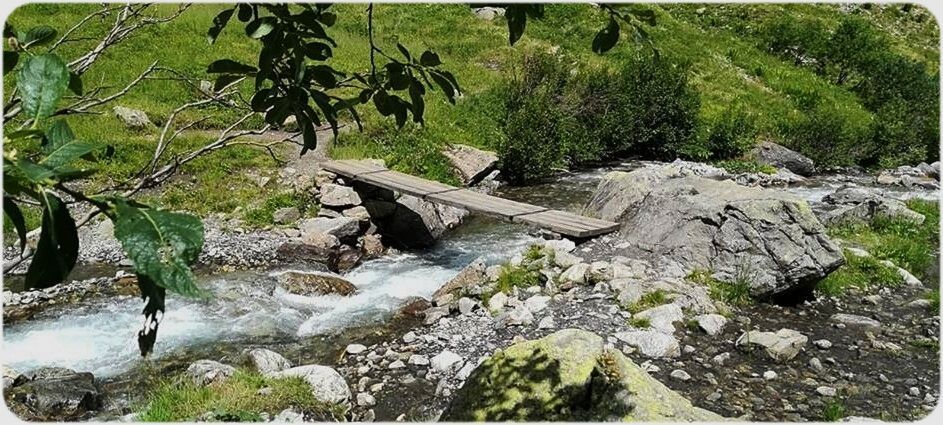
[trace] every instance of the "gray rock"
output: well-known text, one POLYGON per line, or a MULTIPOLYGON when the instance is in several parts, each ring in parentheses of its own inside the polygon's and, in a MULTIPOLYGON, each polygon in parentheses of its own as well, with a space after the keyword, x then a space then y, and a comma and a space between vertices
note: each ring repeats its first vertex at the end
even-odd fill
POLYGON ((280 412, 273 418, 273 422, 280 423, 300 423, 304 422, 304 414, 296 411, 292 408, 287 408, 280 412))
POLYGON ((582 284, 587 283, 587 274, 590 268, 590 265, 585 263, 579 263, 570 267, 560 274, 558 278, 559 282, 564 283, 582 284))
POLYGON ((828 340, 824 339, 821 339, 813 341, 813 344, 820 349, 825 350, 826 350, 832 347, 832 343, 828 340))
POLYGON ((389 364, 388 368, 392 370, 401 369, 406 367, 405 363, 404 362, 400 360, 396 360, 389 364))
POLYGON ((121 106, 114 106, 113 111, 117 118, 126 126, 133 129, 145 129, 154 127, 154 124, 149 119, 147 115, 144 111, 134 109, 121 106))
POLYGON ((347 403, 351 397, 351 392, 344 378, 335 370, 327 366, 317 365, 308 365, 291 368, 271 375, 276 378, 291 377, 300 377, 310 386, 312 393, 316 399, 326 403, 343 404, 347 403))
POLYGON ((329 183, 320 187, 320 201, 322 205, 329 207, 338 208, 351 207, 360 205, 362 201, 358 193, 352 187, 329 183))
POLYGON ((757 345, 763 347, 768 355, 775 360, 782 362, 787 361, 793 358, 798 354, 808 341, 808 337, 796 331, 788 329, 782 329, 776 332, 772 332, 752 331, 746 332, 736 341, 736 345, 742 347, 749 349, 750 345, 757 345))
POLYGON ((865 188, 855 187, 844 187, 822 199, 827 204, 836 205, 836 207, 821 214, 820 218, 825 224, 832 225, 853 222, 870 222, 877 217, 883 217, 908 221, 919 225, 926 219, 923 215, 908 208, 905 203, 899 200, 886 197, 865 188))
POLYGON ((488 308, 493 311, 499 311, 503 309, 508 299, 507 295, 501 292, 498 292, 490 297, 488 301, 488 308))
POLYGON ((468 211, 450 206, 432 203, 410 195, 402 195, 397 198, 390 194, 374 197, 363 194, 364 204, 368 211, 372 221, 378 228, 379 232, 387 243, 398 248, 421 248, 431 246, 448 231, 461 224, 468 211))
POLYGON ((672 336, 659 331, 649 330, 634 330, 614 334, 616 338, 637 349, 644 355, 652 358, 675 357, 681 355, 680 346, 677 339, 672 336))
POLYGON ((262 348, 257 348, 249 350, 247 354, 252 364, 259 373, 266 376, 292 367, 291 363, 280 354, 270 350, 262 348))
POLYGON ((816 392, 821 395, 823 396, 830 397, 834 397, 837 395, 837 391, 835 388, 827 386, 820 386, 816 388, 816 392))
POLYGON ((369 213, 365 207, 361 206, 354 206, 356 207, 349 208, 342 211, 342 215, 346 217, 353 218, 363 222, 365 221, 369 221, 370 217, 369 213))
POLYGON ((223 382, 232 376, 235 372, 235 368, 212 360, 198 360, 190 365, 186 371, 187 376, 197 385, 208 385, 223 382))
POLYGON ((482 258, 478 258, 462 269, 458 274, 443 285, 433 293, 432 299, 437 299, 447 294, 459 295, 464 291, 473 286, 483 284, 486 280, 486 266, 482 258))
POLYGON ((469 186, 475 185, 495 169, 498 162, 498 157, 496 153, 482 150, 470 146, 459 144, 453 144, 441 153, 447 158, 458 173, 464 185, 469 186))
POLYGON ((628 173, 611 172, 599 185, 585 209, 585 214, 622 223, 622 228, 615 238, 626 248, 619 253, 627 256, 661 262, 677 263, 687 268, 711 268, 720 279, 732 281, 745 276, 749 282, 751 295, 761 298, 775 296, 796 291, 810 291, 816 282, 843 264, 844 260, 838 246, 830 240, 806 201, 785 192, 742 186, 729 181, 718 181, 692 176, 685 177, 675 165, 639 169, 628 173))
POLYGON ((331 235, 342 241, 356 241, 356 239, 361 233, 361 225, 359 220, 348 217, 341 217, 331 218, 319 217, 302 221, 299 226, 303 240, 308 238, 314 233, 331 235))
POLYGON ((375 405, 376 403, 375 397, 368 393, 362 393, 357 393, 356 399, 357 405, 363 407, 367 407, 375 405))
POLYGON ((700 329, 704 330, 707 334, 712 336, 720 334, 722 332, 727 320, 724 316, 717 314, 706 314, 697 316, 694 318, 697 322, 700 329))
POLYGON ((477 304, 474 300, 466 297, 461 297, 458 302, 458 307, 461 315, 470 315, 477 304))
POLYGON ((851 326, 874 330, 881 330, 881 324, 879 321, 858 315, 842 313, 838 313, 830 316, 830 321, 837 323, 843 324, 847 326, 851 326))
POLYGON ((354 355, 362 353, 367 350, 366 346, 362 344, 350 344, 346 347, 345 351, 347 354, 351 354, 354 355))
POLYGON ((723 365, 731 356, 729 352, 725 352, 717 355, 713 357, 711 361, 715 364, 719 365, 723 365))
POLYGON ((430 325, 434 324, 440 320, 440 319, 449 315, 450 310, 448 306, 438 306, 436 307, 428 308, 422 312, 424 318, 422 322, 426 325, 430 325))
POLYGON ((479 8, 473 8, 473 12, 478 18, 486 21, 490 21, 494 20, 497 16, 504 16, 505 12, 505 8, 489 7, 483 7, 479 8))
POLYGON ((102 395, 91 373, 74 371, 63 368, 42 368, 20 376, 16 379, 12 388, 4 388, 4 395, 8 407, 21 418, 32 421, 76 421, 88 412, 99 409, 102 404, 102 395))
POLYGON ((358 290, 354 285, 342 277, 331 273, 317 272, 287 271, 276 275, 278 285, 290 294, 306 296, 315 296, 332 295, 349 296, 354 294, 358 290))
POLYGON ((529 325, 534 322, 534 317, 531 311, 525 306, 522 303, 506 313, 505 322, 506 326, 520 326, 529 325))
POLYGON ((454 368, 460 365, 463 360, 461 356, 448 350, 444 350, 430 360, 432 370, 439 373, 443 373, 451 371, 454 368))
POLYGON ((294 207, 285 207, 277 209, 273 213, 273 220, 275 224, 289 224, 294 222, 298 220, 301 216, 298 208, 294 207))
POLYGON ((795 173, 806 177, 814 174, 815 170, 814 162, 810 159, 799 153, 772 142, 766 141, 762 141, 756 145, 749 155, 759 163, 773 166, 777 168, 785 168, 795 173))
POLYGON ((676 304, 671 303, 651 308, 635 314, 632 318, 647 319, 651 328, 669 334, 675 332, 674 323, 683 320, 684 316, 681 308, 676 304))
POLYGON ((539 329, 551 329, 555 327, 555 323, 553 317, 551 316, 546 316, 539 321, 537 327, 539 329))
POLYGON ((421 366, 425 366, 430 364, 430 360, 425 356, 417 354, 412 354, 408 360, 408 364, 421 366))
POLYGON ((687 381, 691 379, 691 377, 688 373, 683 370, 679 369, 675 369, 670 373, 670 377, 677 380, 683 381, 687 381))
POLYGON ((535 295, 523 301, 525 306, 531 313, 537 313, 545 309, 550 301, 551 297, 547 296, 539 295, 535 295))

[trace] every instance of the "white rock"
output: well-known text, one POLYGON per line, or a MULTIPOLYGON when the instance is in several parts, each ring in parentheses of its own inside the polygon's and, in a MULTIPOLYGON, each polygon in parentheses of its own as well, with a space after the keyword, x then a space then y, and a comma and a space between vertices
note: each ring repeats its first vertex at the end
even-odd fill
POLYGON ((603 261, 595 261, 590 264, 588 279, 593 282, 599 282, 611 280, 613 277, 613 271, 610 263, 603 261))
POLYGON ((562 283, 571 283, 582 284, 587 282, 587 276, 590 266, 585 263, 578 263, 565 270, 557 279, 562 283))
POLYGON ((674 369, 670 374, 670 378, 671 376, 674 380, 675 379, 683 381, 687 381, 691 379, 691 377, 688 373, 683 370, 679 369, 674 369))
POLYGON ((758 345, 764 347, 768 355, 775 360, 780 361, 786 361, 795 357, 808 341, 808 337, 794 330, 788 329, 782 329, 776 332, 749 331, 741 335, 736 342, 737 346, 745 347, 751 345, 758 345))
POLYGON ((776 372, 771 370, 767 370, 769 371, 764 372, 763 377, 766 380, 773 380, 777 378, 778 376, 776 372))
POLYGON ((222 382, 231 377, 236 372, 234 367, 211 360, 198 360, 190 365, 187 369, 186 373, 196 385, 207 385, 222 382))
POLYGON ((537 313, 541 311, 546 308, 551 298, 548 296, 536 295, 527 299, 524 303, 528 310, 533 313, 537 313))
POLYGON ((549 248, 556 252, 570 253, 574 250, 576 246, 575 242, 568 239, 563 238, 556 240, 548 240, 544 242, 544 246, 549 248))
POLYGON ((248 351, 247 355, 249 356, 251 362, 254 366, 256 370, 264 376, 287 369, 291 368, 291 362, 276 352, 262 348, 257 348, 248 351))
POLYGON ((821 395, 829 397, 833 397, 837 395, 837 391, 835 388, 827 386, 820 386, 816 388, 816 392, 821 395))
POLYGON ((284 410, 278 414, 273 418, 273 422, 280 423, 300 423, 304 422, 304 416, 302 413, 295 411, 292 407, 284 410))
POLYGON ((337 371, 330 367, 319 365, 308 365, 291 368, 271 375, 276 378, 293 377, 299 377, 306 381, 310 387, 315 398, 323 402, 338 404, 343 404, 348 402, 351 397, 351 392, 345 380, 337 371))
POLYGON ((411 331, 407 333, 402 337, 402 338, 405 343, 409 344, 415 341, 416 341, 417 337, 415 333, 416 332, 411 331))
POLYGON ((476 367, 476 365, 471 362, 467 362, 456 374, 456 379, 463 381, 467 379, 476 367))
POLYGON ((714 336, 719 334, 722 332, 727 320, 724 316, 717 314, 705 314, 697 316, 694 318, 697 322, 699 327, 709 335, 714 336))
POLYGON ((459 355, 447 350, 445 350, 440 353, 431 359, 431 368, 436 372, 442 373, 450 371, 456 365, 463 361, 463 358, 459 355))
POLYGON ((502 292, 499 292, 493 295, 492 295, 488 302, 488 308, 493 311, 498 311, 503 309, 506 304, 508 300, 507 295, 502 292))
POLYGON ((463 297, 459 299, 458 304, 460 314, 465 315, 470 315, 477 303, 473 300, 467 297, 463 297))
POLYGON ((654 330, 637 330, 633 331, 620 332, 613 335, 618 339, 636 348, 644 355, 655 358, 666 357, 676 357, 680 355, 680 346, 677 340, 673 336, 654 330))
POLYGON ((417 354, 414 354, 409 357, 408 362, 409 364, 414 365, 425 366, 430 364, 430 360, 425 356, 417 354))
POLYGON ((669 334, 675 332, 674 323, 683 320, 683 311, 678 305, 674 303, 662 305, 645 310, 634 315, 633 318, 646 319, 648 320, 651 328, 669 334))
POLYGON ((540 329, 551 329, 555 327, 555 323, 552 316, 546 316, 538 322, 537 328, 540 329))
POLYGON ((817 340, 813 341, 813 344, 817 347, 821 349, 826 350, 832 347, 832 343, 828 340, 824 339, 819 339, 821 340, 817 340))
POLYGON ((367 347, 361 344, 349 344, 346 348, 346 353, 355 355, 363 352, 366 351, 367 347))
POLYGON ((397 360, 389 364, 388 368, 393 370, 397 369, 401 369, 405 367, 405 363, 401 360, 397 360))
POLYGON ((831 316, 830 319, 831 321, 849 326, 853 326, 862 327, 867 329, 880 330, 882 324, 876 320, 858 315, 839 313, 831 316))
POLYGON ((729 352, 725 352, 717 355, 712 358, 712 362, 718 365, 723 365, 731 356, 729 352))
POLYGON ((533 323, 534 319, 533 315, 528 308, 524 305, 519 305, 508 313, 507 320, 508 318, 507 324, 512 326, 523 325, 528 325, 533 323))
POLYGON ((350 187, 329 183, 321 186, 320 193, 321 197, 320 201, 322 205, 333 207, 339 207, 356 206, 361 204, 361 199, 355 190, 350 187))
POLYGON ((356 401, 357 399, 357 405, 362 407, 373 406, 376 402, 375 397, 368 393, 361 392, 357 394, 356 401))

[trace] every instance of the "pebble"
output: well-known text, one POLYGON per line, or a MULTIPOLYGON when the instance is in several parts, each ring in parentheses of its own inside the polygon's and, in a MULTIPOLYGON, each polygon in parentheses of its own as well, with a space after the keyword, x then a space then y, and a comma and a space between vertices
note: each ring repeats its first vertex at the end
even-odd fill
POLYGON ((832 347, 833 345, 829 340, 825 339, 821 339, 813 341, 813 344, 817 347, 823 350, 826 350, 832 347))
POLYGON ((670 374, 671 377, 675 379, 683 381, 687 381, 691 379, 691 377, 688 373, 683 370, 679 369, 674 369, 670 374))
POLYGON ((408 363, 414 365, 425 366, 430 364, 429 360, 426 356, 416 354, 409 356, 408 363))
POLYGON ((763 378, 766 380, 772 380, 777 379, 778 375, 775 371, 769 370, 763 373, 763 378))
POLYGON ((375 397, 367 393, 362 392, 357 394, 357 405, 362 407, 375 405, 376 402, 375 397))
POLYGON ((397 360, 393 362, 387 367, 390 369, 400 369, 405 367, 406 366, 404 362, 400 360, 397 360))
POLYGON ((725 352, 715 356, 712 358, 712 362, 718 365, 723 365, 731 356, 729 352, 725 352))
POLYGON ((908 393, 912 396, 916 396, 914 397, 920 396, 920 389, 916 387, 910 387, 908 391, 908 393))
POLYGON ((410 344, 416 341, 417 337, 415 333, 416 332, 411 331, 407 333, 406 333, 402 338, 405 343, 410 344))
POLYGON ((367 347, 361 344, 351 344, 346 347, 346 352, 349 354, 359 354, 365 351, 366 351, 367 347))
POLYGON ((824 396, 829 397, 833 397, 837 395, 837 391, 834 387, 824 386, 820 386, 816 388, 816 392, 821 395, 824 396))
POLYGON ((813 358, 809 360, 809 366, 814 370, 817 372, 821 372, 824 371, 824 367, 820 360, 817 358, 813 358))

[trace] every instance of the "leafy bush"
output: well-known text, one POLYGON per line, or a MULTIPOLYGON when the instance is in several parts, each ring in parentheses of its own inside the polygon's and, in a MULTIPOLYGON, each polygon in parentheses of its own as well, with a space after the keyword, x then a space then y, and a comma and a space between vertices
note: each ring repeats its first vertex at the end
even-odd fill
POLYGON ((775 174, 778 170, 774 167, 767 164, 761 164, 753 160, 736 160, 727 160, 715 162, 714 165, 727 171, 734 174, 747 173, 754 173, 775 174))
POLYGON ((862 116, 851 111, 837 108, 830 104, 820 103, 807 110, 797 118, 786 122, 782 131, 791 148, 811 158, 818 164, 827 166, 836 165, 852 165, 859 159, 874 155, 875 149, 869 142, 872 138, 871 122, 862 121, 862 116))
POLYGON ((753 117, 737 105, 726 110, 723 114, 707 127, 704 137, 709 159, 716 160, 730 159, 742 156, 750 150, 755 145, 756 129, 753 117))
POLYGON ((767 50, 793 62, 796 66, 812 61, 824 53, 827 40, 827 34, 820 21, 812 19, 799 19, 792 15, 779 15, 768 20, 760 27, 759 36, 767 50))

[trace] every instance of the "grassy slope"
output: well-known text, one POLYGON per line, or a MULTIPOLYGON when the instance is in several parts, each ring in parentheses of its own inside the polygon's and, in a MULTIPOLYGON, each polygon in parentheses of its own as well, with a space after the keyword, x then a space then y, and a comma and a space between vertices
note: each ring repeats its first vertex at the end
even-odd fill
MULTIPOLYGON (((487 148, 495 146, 502 136, 496 117, 501 107, 499 94, 502 78, 513 73, 516 60, 526 49, 545 49, 558 45, 561 53, 584 65, 617 67, 637 50, 627 39, 604 57, 591 53, 589 44, 596 30, 605 23, 605 16, 594 8, 579 4, 552 5, 543 20, 530 22, 523 40, 513 48, 507 45, 507 32, 503 18, 490 23, 475 18, 464 5, 379 5, 375 14, 379 43, 393 50, 397 40, 416 52, 426 48, 436 50, 464 88, 465 96, 453 107, 435 93, 427 101, 426 128, 410 128, 400 134, 374 112, 366 111, 367 132, 345 134, 332 152, 338 157, 383 157, 395 168, 445 181, 453 178, 437 150, 444 143, 463 143, 487 148)), ((813 14, 828 23, 837 22, 840 13, 835 6, 789 5, 706 6, 706 13, 697 14, 698 5, 654 6, 660 22, 648 32, 664 55, 691 64, 692 80, 702 97, 702 118, 711 120, 736 100, 755 114, 760 130, 775 138, 780 124, 800 114, 794 102, 795 95, 809 92, 865 121, 870 117, 853 94, 756 48, 747 27, 758 18, 779 13, 813 14)), ((199 76, 209 62, 225 57, 252 62, 258 45, 243 36, 239 25, 226 29, 215 46, 207 46, 204 36, 207 26, 221 5, 194 5, 182 18, 162 27, 149 29, 111 51, 85 77, 87 87, 94 81, 114 85, 129 80, 153 61, 199 76)), ((257 203, 274 194, 261 194, 241 171, 252 167, 271 174, 275 164, 263 154, 246 148, 221 151, 186 168, 196 179, 172 186, 158 204, 202 212, 232 212, 237 206, 257 203)), ((69 119, 80 137, 116 144, 118 155, 106 164, 98 181, 126 178, 148 159, 156 132, 129 132, 108 115, 75 117, 69 119)), ((362 5, 336 4, 340 19, 331 32, 340 45, 333 60, 338 69, 359 70, 367 64, 366 19, 362 5)), ((901 19, 884 12, 875 14, 874 19, 906 54, 933 63, 938 61, 936 25, 900 25, 901 19)), ((194 95, 176 82, 148 81, 119 103, 147 111, 158 124, 173 108, 194 95)), ((29 5, 15 11, 10 21, 20 28, 43 22, 62 31, 96 6, 92 4, 29 5)), ((178 149, 201 142, 200 137, 190 137, 179 144, 178 149)), ((67 57, 86 46, 78 45, 62 51, 67 57)), ((218 117, 210 125, 224 123, 226 116, 218 117)), ((163 10, 172 10, 173 5, 159 5, 163 10)))

